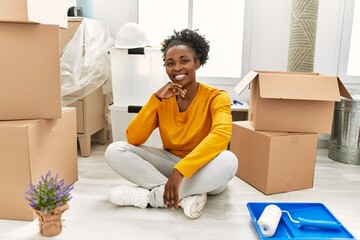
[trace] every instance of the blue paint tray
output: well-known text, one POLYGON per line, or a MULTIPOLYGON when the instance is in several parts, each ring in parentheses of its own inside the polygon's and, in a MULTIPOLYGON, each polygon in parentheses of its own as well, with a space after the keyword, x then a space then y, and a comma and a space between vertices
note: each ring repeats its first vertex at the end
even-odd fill
POLYGON ((330 221, 340 223, 326 207, 323 203, 288 203, 266 202, 248 202, 247 207, 250 213, 251 219, 255 226, 257 232, 258 232, 260 239, 282 240, 289 239, 306 240, 310 239, 314 240, 321 239, 329 239, 346 240, 351 239, 355 240, 354 236, 342 225, 340 230, 329 230, 317 228, 298 228, 297 224, 290 221, 290 220, 286 214, 283 213, 275 233, 272 237, 267 237, 263 235, 257 222, 266 206, 270 204, 275 204, 282 210, 288 211, 293 219, 297 219, 299 217, 307 219, 315 220, 330 221))

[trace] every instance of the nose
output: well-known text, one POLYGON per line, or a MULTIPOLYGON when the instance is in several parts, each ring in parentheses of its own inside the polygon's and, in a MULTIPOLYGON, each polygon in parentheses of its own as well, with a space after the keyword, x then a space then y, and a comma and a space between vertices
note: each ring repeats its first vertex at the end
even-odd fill
POLYGON ((180 71, 182 69, 182 65, 179 63, 175 63, 173 67, 173 70, 176 71, 180 71))

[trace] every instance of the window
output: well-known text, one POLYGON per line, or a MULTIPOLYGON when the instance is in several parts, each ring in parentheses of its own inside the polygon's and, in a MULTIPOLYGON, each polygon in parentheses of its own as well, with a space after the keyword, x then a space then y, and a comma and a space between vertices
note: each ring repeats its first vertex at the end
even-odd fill
POLYGON ((360 5, 359 1, 353 0, 346 0, 344 9, 343 18, 343 28, 342 32, 341 41, 338 74, 350 92, 356 89, 359 89, 360 81, 360 5))
POLYGON ((186 28, 195 29, 199 29, 199 33, 205 36, 210 43, 209 61, 198 71, 198 76, 207 79, 211 82, 211 78, 218 79, 232 79, 236 78, 237 80, 241 77, 242 63, 243 33, 245 0, 191 0, 187 1, 171 0, 138 0, 138 23, 144 30, 148 36, 150 44, 157 46, 167 36, 171 35, 174 30, 180 30, 186 28))
POLYGON ((355 2, 353 19, 352 22, 352 27, 350 45, 349 56, 347 70, 347 75, 352 76, 360 76, 360 4, 358 0, 357 2, 355 2))
POLYGON ((139 0, 138 7, 138 22, 141 27, 146 33, 148 41, 151 46, 159 46, 162 40, 167 36, 171 35, 174 29, 183 29, 188 27, 188 21, 187 17, 188 13, 188 1, 170 0, 139 0))

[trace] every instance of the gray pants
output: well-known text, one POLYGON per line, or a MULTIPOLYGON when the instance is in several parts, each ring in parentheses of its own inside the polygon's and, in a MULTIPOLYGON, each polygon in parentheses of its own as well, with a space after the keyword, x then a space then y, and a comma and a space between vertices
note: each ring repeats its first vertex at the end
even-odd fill
MULTIPOLYGON (((167 182, 168 178, 171 174, 176 163, 182 159, 166 150, 159 148, 144 145, 136 146, 129 144, 123 140, 109 145, 105 153, 109 165, 114 171, 127 180, 144 188, 151 190, 150 202, 153 207, 163 207, 163 198, 164 186, 167 182)), ((188 196, 205 193, 212 194, 218 194, 225 190, 227 184, 235 175, 238 165, 238 161, 236 157, 232 152, 225 150, 199 170, 189 179, 184 178, 180 188, 179 197, 181 199, 188 196)))

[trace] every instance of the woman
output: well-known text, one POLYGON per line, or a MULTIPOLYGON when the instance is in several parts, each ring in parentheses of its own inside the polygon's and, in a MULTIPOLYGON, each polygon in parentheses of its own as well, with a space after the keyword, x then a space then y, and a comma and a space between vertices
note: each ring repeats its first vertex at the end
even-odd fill
POLYGON ((209 45, 205 38, 194 31, 186 29, 175 33, 166 39, 161 49, 167 75, 171 81, 154 93, 129 125, 126 132, 127 142, 123 141, 110 144, 105 153, 109 166, 122 177, 139 186, 137 187, 122 185, 115 188, 110 192, 110 201, 120 206, 136 206, 142 208, 149 206, 159 208, 163 207, 174 209, 182 207, 185 215, 191 218, 198 218, 201 214, 207 200, 207 194, 218 194, 224 191, 228 182, 233 178, 236 172, 238 162, 236 156, 227 149, 231 136, 232 128, 232 118, 230 108, 230 98, 226 92, 196 81, 196 71, 208 60, 209 45), (163 148, 158 148, 142 145, 157 127, 162 138, 163 148))

